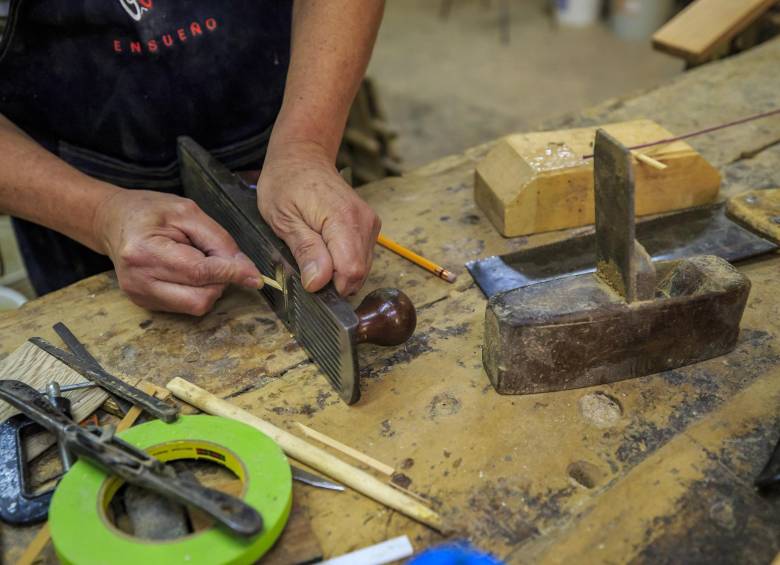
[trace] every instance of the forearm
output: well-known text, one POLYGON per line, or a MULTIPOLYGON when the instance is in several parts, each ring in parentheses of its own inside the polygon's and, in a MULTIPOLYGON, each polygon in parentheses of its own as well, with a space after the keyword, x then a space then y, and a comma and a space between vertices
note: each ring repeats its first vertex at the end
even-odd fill
POLYGON ((105 253, 104 242, 95 227, 95 215, 101 205, 121 188, 96 180, 75 169, 42 147, 0 114, 0 211, 48 227, 66 235, 101 253, 105 253))
POLYGON ((365 71, 381 20, 384 4, 383 0, 296 0, 294 4, 291 55, 283 104, 274 129, 269 148, 269 155, 273 154, 276 147, 294 143, 317 145, 331 161, 335 161, 349 110, 365 71))

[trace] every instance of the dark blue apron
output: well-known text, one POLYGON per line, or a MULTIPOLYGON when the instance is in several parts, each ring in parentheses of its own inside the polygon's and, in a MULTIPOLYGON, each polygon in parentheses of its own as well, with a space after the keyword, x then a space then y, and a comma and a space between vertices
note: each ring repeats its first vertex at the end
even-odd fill
MULTIPOLYGON (((182 134, 192 137, 233 169, 260 167, 273 123, 281 105, 290 52, 291 0, 13 0, 0 51, 0 112, 50 151, 90 176, 127 188, 142 188, 176 193, 180 190, 175 139, 182 134)), ((111 267, 110 261, 65 236, 26 221, 14 219, 14 226, 33 287, 41 295, 111 267)))

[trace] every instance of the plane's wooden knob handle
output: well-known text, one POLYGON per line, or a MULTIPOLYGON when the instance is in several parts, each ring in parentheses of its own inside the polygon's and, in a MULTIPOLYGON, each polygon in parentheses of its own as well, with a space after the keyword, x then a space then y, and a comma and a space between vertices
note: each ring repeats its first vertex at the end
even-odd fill
POLYGON ((397 289, 384 288, 373 291, 366 296, 356 310, 359 322, 356 332, 356 342, 388 346, 403 344, 414 332, 416 325, 416 310, 409 298, 402 292, 397 289))

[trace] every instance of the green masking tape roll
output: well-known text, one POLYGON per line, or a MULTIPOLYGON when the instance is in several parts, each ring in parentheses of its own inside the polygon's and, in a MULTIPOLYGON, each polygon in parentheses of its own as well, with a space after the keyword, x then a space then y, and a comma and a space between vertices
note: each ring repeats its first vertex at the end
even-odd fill
POLYGON ((164 461, 183 459, 199 459, 218 463, 230 469, 243 483, 242 499, 261 513, 264 524, 263 532, 252 538, 241 538, 218 526, 174 540, 156 541, 139 539, 122 532, 111 523, 106 513, 111 498, 122 485, 122 481, 85 461, 78 461, 63 478, 53 497, 49 512, 49 523, 55 550, 62 563, 76 565, 99 564, 120 564, 147 565, 185 563, 189 565, 204 564, 253 563, 273 545, 285 526, 292 505, 292 477, 288 461, 279 446, 258 430, 234 420, 204 415, 181 417, 172 424, 154 421, 130 428, 118 436, 164 461))

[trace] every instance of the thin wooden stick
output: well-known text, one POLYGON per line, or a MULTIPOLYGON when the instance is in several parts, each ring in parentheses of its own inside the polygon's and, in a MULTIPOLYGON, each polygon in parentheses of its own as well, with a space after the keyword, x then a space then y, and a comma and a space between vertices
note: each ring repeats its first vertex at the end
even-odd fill
POLYGON ((177 397, 207 413, 238 420, 256 428, 271 438, 291 457, 373 499, 439 531, 446 531, 443 519, 431 509, 398 491, 369 474, 339 459, 333 455, 278 427, 236 406, 177 376, 167 384, 167 388, 177 397))
POLYGON ((632 151, 632 155, 639 161, 644 163, 656 169, 661 170, 665 169, 669 166, 643 153, 636 151, 632 151))
POLYGON ((17 565, 32 565, 49 542, 50 538, 50 530, 48 522, 45 522, 34 538, 27 547, 17 562, 17 565))
POLYGON ((455 282, 457 278, 456 274, 421 256, 406 248, 380 233, 377 240, 378 244, 408 260, 413 263, 434 274, 438 277, 446 281, 451 283, 455 282))
POLYGON ((275 280, 271 278, 261 274, 261 277, 264 284, 263 286, 267 285, 267 286, 271 287, 280 291, 284 291, 281 285, 275 280))
POLYGON ((426 505, 430 505, 430 501, 422 496, 402 486, 390 481, 389 483, 392 487, 401 492, 405 493, 405 494, 414 498, 422 503, 426 505))
MULTIPOLYGON (((116 432, 121 432, 127 429, 133 425, 141 414, 144 409, 134 404, 128 411, 127 413, 117 425, 116 432)), ((138 388, 147 394, 160 398, 161 395, 158 393, 159 387, 157 387, 151 383, 145 381, 140 384, 138 388)))
POLYGON ((321 433, 298 422, 297 426, 302 430, 305 435, 339 451, 360 462, 388 476, 393 476, 394 468, 373 458, 326 435, 321 433))
MULTIPOLYGON (((719 130, 724 129, 756 120, 768 117, 773 115, 780 114, 780 107, 772 110, 752 115, 729 122, 713 126, 684 134, 628 147, 629 150, 636 150, 654 146, 667 144, 714 132, 719 130)), ((581 158, 588 159, 593 158, 594 154, 586 154, 581 158)))

